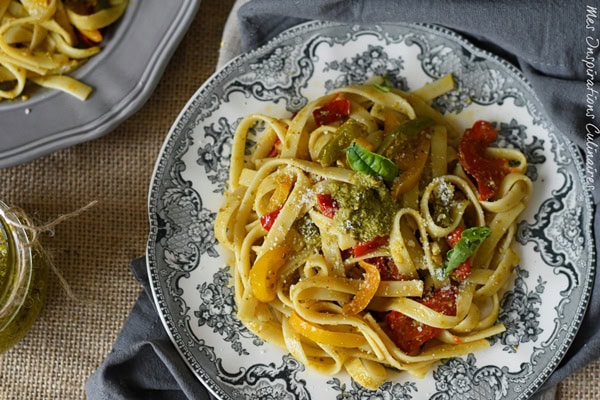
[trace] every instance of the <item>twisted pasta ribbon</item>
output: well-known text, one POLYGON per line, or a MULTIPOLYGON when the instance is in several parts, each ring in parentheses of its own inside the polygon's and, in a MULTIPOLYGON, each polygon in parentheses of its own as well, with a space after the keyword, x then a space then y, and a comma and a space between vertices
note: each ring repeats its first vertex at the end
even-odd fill
POLYGON ((83 10, 76 2, 59 0, 0 0, 0 99, 14 99, 20 96, 26 97, 24 91, 28 80, 40 86, 63 91, 83 101, 88 98, 92 91, 91 87, 67 75, 91 57, 101 51, 99 44, 102 40, 101 29, 112 24, 122 16, 127 7, 128 0, 110 0, 107 8, 83 10))

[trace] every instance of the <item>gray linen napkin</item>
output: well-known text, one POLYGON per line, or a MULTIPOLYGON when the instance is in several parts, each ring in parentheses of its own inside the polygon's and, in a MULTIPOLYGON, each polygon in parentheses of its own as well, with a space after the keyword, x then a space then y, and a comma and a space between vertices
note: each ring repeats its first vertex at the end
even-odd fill
MULTIPOLYGON (((225 27, 219 61, 219 67, 242 52, 258 47, 282 31, 296 24, 313 19, 347 22, 427 22, 442 25, 461 33, 477 45, 506 59, 522 70, 531 83, 557 128, 577 144, 585 155, 586 146, 600 147, 600 135, 592 137, 592 145, 586 137, 585 123, 595 122, 600 125, 600 99, 594 109, 595 117, 585 120, 586 94, 586 66, 582 59, 586 57, 586 38, 591 32, 585 26, 586 3, 582 1, 564 3, 554 2, 507 0, 503 1, 431 0, 395 1, 373 0, 277 0, 238 0, 225 27)), ((87 399, 214 399, 186 366, 164 329, 154 306, 148 283, 145 259, 140 257, 131 264, 132 271, 144 288, 110 354, 85 385, 87 399)), ((554 399, 555 385, 575 371, 600 357, 600 293, 595 289, 585 318, 572 346, 560 365, 534 397, 538 400, 554 399)), ((596 249, 600 249, 600 220, 598 204, 600 200, 600 177, 597 176, 594 188, 596 249)), ((596 70, 600 69, 600 49, 596 48, 591 56, 596 70)), ((600 164, 596 151, 593 162, 597 169, 600 164)), ((600 20, 596 24, 596 32, 600 32, 600 20)), ((600 88, 596 75, 593 83, 600 88)))
POLYGON ((193 374, 172 343, 163 326, 154 304, 148 278, 145 258, 138 258, 132 262, 131 269, 135 277, 141 284, 143 288, 112 349, 104 361, 90 377, 85 385, 86 396, 88 400, 131 400, 135 399, 144 400, 162 399, 167 400, 181 400, 192 399, 211 400, 215 399, 193 374))

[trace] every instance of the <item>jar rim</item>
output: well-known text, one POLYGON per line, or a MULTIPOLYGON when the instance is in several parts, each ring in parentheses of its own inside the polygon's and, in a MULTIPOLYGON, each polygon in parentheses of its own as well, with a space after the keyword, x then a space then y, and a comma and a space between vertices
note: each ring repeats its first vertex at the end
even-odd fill
POLYGON ((26 230, 21 226, 19 226, 22 222, 18 215, 12 213, 6 204, 0 201, 0 233, 6 242, 7 250, 7 264, 12 264, 7 266, 7 277, 12 272, 14 276, 13 282, 9 282, 10 287, 0 299, 0 332, 10 324, 25 302, 31 281, 32 271, 30 240, 26 230))

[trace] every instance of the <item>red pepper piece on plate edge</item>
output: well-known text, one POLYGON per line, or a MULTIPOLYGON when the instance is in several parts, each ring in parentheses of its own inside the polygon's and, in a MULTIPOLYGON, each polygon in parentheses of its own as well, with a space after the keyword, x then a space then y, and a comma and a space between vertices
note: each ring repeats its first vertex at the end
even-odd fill
POLYGON ((493 197, 496 193, 502 181, 506 175, 512 171, 506 159, 489 158, 485 156, 486 149, 489 145, 497 136, 498 132, 493 127, 490 122, 480 120, 475 122, 472 128, 466 130, 459 144, 458 155, 460 163, 467 173, 473 177, 477 182, 479 194, 479 200, 487 200, 493 197))
MULTIPOLYGON (((443 329, 430 326, 420 323, 409 317, 397 311, 390 311, 384 316, 386 333, 401 350, 410 355, 418 354, 423 344, 437 336, 443 329)), ((417 300, 422 304, 438 312, 451 316, 456 315, 456 299, 458 290, 456 286, 450 285, 431 292, 422 299, 417 300)))
POLYGON ((340 120, 350 115, 350 107, 351 105, 349 100, 337 94, 334 98, 324 105, 313 110, 313 116, 317 126, 327 125, 340 120))

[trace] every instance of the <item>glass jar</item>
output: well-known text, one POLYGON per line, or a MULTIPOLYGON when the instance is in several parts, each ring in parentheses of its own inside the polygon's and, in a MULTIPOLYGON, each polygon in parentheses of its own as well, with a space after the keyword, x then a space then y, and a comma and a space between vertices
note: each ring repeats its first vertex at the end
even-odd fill
POLYGON ((26 335, 39 315, 44 303, 48 273, 47 265, 42 254, 31 239, 31 231, 25 228, 28 224, 27 218, 17 212, 11 211, 7 205, 0 201, 0 353, 5 352, 26 335))

